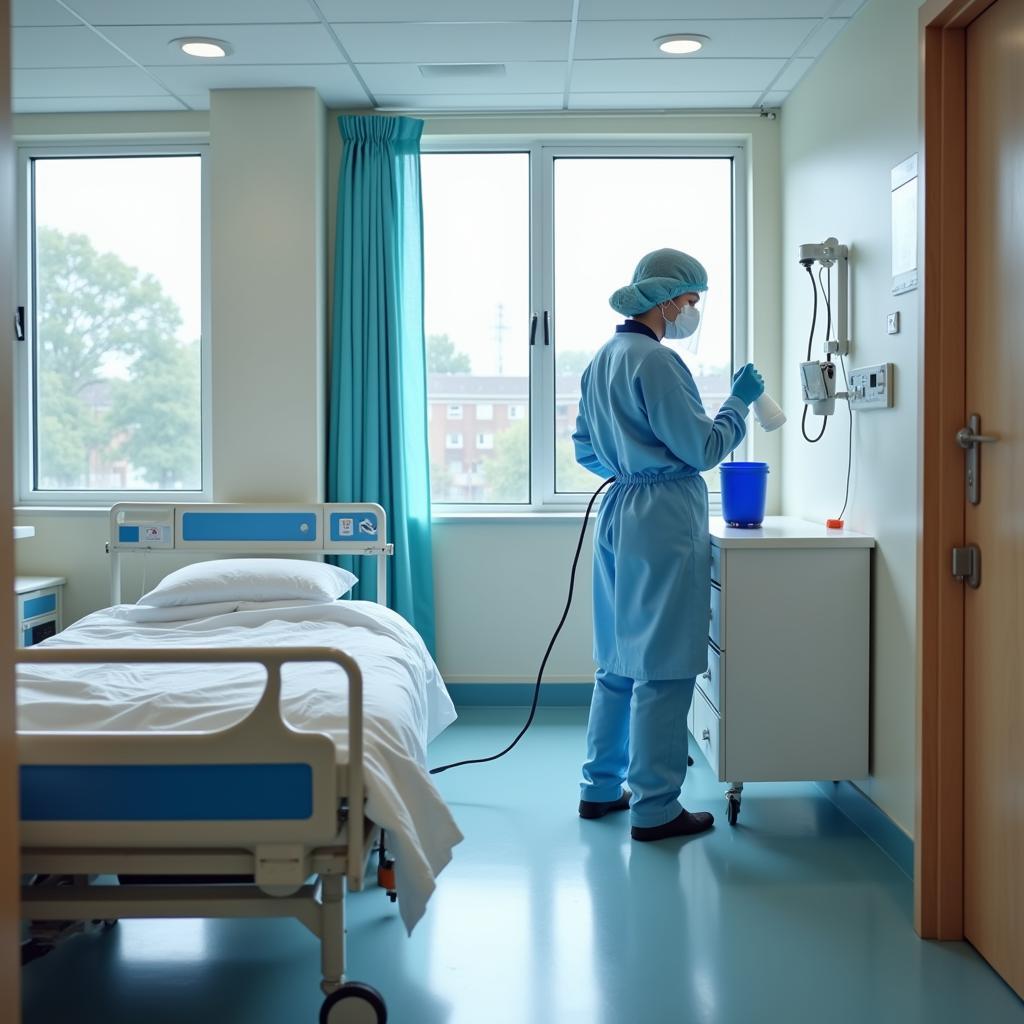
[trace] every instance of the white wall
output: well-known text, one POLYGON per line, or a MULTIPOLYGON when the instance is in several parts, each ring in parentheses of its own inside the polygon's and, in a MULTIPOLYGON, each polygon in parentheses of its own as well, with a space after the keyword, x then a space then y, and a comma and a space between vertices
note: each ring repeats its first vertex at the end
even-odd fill
MULTIPOLYGON (((454 682, 531 682, 564 604, 572 556, 581 521, 579 517, 472 517, 447 517, 434 523, 435 585, 437 604, 437 656, 444 678, 454 682)), ((667 143, 684 135, 724 143, 743 142, 748 148, 749 273, 750 355, 763 369, 771 387, 781 384, 781 365, 778 248, 780 226, 777 123, 757 117, 644 116, 598 117, 552 116, 433 118, 426 121, 423 140, 472 137, 513 141, 571 137, 575 141, 606 140, 611 136, 667 143)), ((552 681, 589 682, 593 675, 591 620, 590 539, 582 554, 573 609, 549 663, 546 677, 552 681)), ((329 204, 329 248, 333 247, 337 179, 342 147, 334 115, 328 130, 329 204)), ((780 465, 779 434, 767 435, 754 428, 752 457, 780 465)), ((777 512, 781 498, 775 478, 768 508, 777 512)))
POLYGON ((324 152, 325 112, 318 93, 311 89, 212 91, 210 114, 211 164, 210 190, 213 387, 213 495, 220 501, 322 501, 326 452, 325 315, 326 273, 324 239, 326 212, 324 152))
MULTIPOLYGON (((783 437, 783 505, 785 513, 819 521, 838 514, 843 500, 847 459, 847 409, 840 408, 820 445, 804 443, 797 424, 801 409, 797 363, 805 358, 812 298, 805 271, 797 263, 798 244, 835 236, 851 246, 852 352, 848 366, 893 362, 896 368, 894 410, 856 414, 851 502, 845 518, 849 527, 878 538, 873 568, 871 777, 859 783, 872 799, 909 833, 913 830, 915 791, 915 623, 917 590, 916 535, 918 511, 916 459, 919 423, 917 356, 920 292, 891 295, 890 169, 918 150, 918 0, 870 0, 788 99, 781 113, 781 157, 784 219, 783 231, 785 406, 791 422, 783 437), (901 313, 901 334, 886 334, 886 315, 894 310, 901 313)), ((835 623, 835 657, 843 658, 842 623, 835 623)))

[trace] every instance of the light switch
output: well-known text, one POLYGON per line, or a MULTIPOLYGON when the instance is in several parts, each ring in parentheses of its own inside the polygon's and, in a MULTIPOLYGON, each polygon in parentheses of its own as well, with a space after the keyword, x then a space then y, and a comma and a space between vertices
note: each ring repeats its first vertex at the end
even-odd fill
POLYGON ((887 333, 891 335, 900 333, 900 314, 898 311, 888 314, 887 320, 887 333))

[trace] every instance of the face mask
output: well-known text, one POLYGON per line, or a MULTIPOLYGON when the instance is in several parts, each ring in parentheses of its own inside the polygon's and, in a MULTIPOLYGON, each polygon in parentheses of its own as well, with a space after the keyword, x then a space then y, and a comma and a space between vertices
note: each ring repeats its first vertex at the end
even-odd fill
POLYGON ((673 320, 666 319, 665 338, 671 340, 681 340, 689 337, 694 334, 700 322, 700 311, 687 303, 673 320))

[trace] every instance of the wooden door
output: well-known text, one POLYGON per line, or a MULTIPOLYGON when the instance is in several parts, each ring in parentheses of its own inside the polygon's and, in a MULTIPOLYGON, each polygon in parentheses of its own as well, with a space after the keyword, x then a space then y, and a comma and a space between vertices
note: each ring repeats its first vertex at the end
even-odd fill
POLYGON ((967 176, 966 361, 966 413, 981 415, 981 434, 998 436, 998 442, 980 445, 980 504, 965 503, 965 540, 981 548, 981 586, 965 590, 964 752, 964 909, 966 937, 1019 994, 1024 995, 1024 46, 1024 0, 999 0, 968 26, 966 44, 967 89, 966 148, 967 176))

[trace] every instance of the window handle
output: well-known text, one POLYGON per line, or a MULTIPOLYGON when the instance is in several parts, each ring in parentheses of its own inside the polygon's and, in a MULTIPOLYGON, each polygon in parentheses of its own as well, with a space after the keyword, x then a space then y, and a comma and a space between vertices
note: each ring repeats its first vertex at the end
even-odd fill
POLYGON ((543 314, 544 326, 544 346, 546 347, 550 345, 550 320, 549 311, 544 310, 543 314))
POLYGON ((534 313, 531 318, 530 337, 529 343, 531 347, 535 346, 538 317, 536 313, 534 313))
POLYGON ((15 314, 15 339, 18 341, 24 341, 26 336, 25 333, 25 306, 17 306, 15 314))

